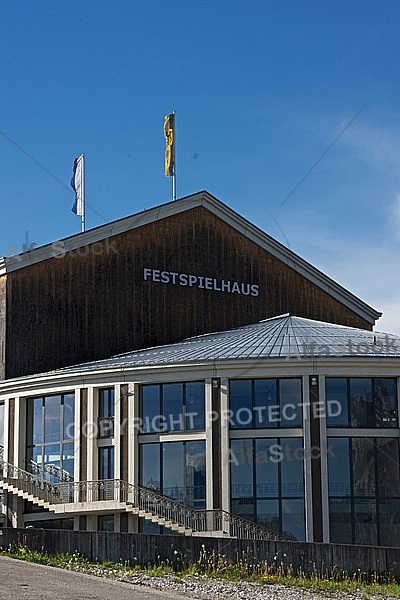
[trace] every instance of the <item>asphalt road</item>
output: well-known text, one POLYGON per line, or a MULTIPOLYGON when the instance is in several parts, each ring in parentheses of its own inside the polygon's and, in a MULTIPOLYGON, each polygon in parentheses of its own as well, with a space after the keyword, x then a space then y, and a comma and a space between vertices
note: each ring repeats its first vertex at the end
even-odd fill
POLYGON ((15 559, 0 556, 0 600, 16 599, 21 600, 87 600, 179 600, 188 599, 187 595, 176 594, 169 591, 148 590, 132 584, 109 580, 94 576, 76 573, 62 569, 29 563, 15 559))

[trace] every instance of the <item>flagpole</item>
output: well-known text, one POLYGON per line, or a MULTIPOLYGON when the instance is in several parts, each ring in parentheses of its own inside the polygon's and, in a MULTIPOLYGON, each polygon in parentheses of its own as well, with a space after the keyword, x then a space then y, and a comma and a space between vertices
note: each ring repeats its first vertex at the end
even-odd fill
POLYGON ((85 158, 83 153, 82 156, 82 160, 81 179, 82 201, 81 230, 83 233, 85 230, 85 167, 84 160, 85 158))
POLYGON ((176 150, 175 152, 176 146, 176 136, 175 115, 175 110, 172 111, 173 119, 173 145, 172 147, 173 151, 172 162, 173 166, 172 187, 172 200, 176 202, 176 150))

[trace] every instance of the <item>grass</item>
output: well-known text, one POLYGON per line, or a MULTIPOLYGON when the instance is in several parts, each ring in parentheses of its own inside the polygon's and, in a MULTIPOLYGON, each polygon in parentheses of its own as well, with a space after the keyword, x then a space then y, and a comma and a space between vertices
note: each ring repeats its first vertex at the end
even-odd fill
POLYGON ((167 576, 176 582, 189 578, 206 577, 223 581, 257 583, 263 585, 272 585, 277 584, 320 592, 343 593, 361 592, 365 599, 376 596, 400 598, 400 586, 394 579, 393 574, 379 575, 375 573, 369 574, 360 570, 350 575, 336 567, 329 573, 325 570, 321 572, 311 565, 311 573, 306 573, 299 569, 295 571, 291 565, 285 563, 285 555, 279 560, 277 556, 269 565, 266 560, 255 563, 244 556, 233 562, 213 552, 207 552, 204 546, 197 562, 188 564, 176 549, 172 554, 171 559, 146 566, 132 565, 125 563, 114 563, 107 561, 100 563, 93 563, 79 553, 69 554, 52 554, 42 551, 36 551, 20 545, 11 547, 6 550, 2 550, 0 554, 22 560, 110 578, 118 578, 128 581, 135 581, 139 575, 156 576, 167 576))

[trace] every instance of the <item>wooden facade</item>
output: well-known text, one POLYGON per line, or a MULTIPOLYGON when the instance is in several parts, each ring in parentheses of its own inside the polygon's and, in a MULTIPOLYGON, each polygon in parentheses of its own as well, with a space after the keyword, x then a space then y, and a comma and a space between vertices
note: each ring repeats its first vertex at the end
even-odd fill
POLYGON ((371 330, 371 321, 339 300, 336 295, 298 272, 290 260, 280 260, 249 237, 217 216, 204 205, 199 205, 107 238, 68 252, 62 257, 51 256, 32 264, 11 270, 0 278, 0 376, 4 379, 42 372, 65 366, 108 357, 115 354, 156 345, 161 345, 204 333, 225 330, 285 313, 371 330), (209 289, 204 287, 164 283, 144 276, 144 269, 207 277, 214 282, 212 286, 218 288, 222 281, 238 282, 239 289, 249 292, 247 284, 257 286, 258 295, 209 289))

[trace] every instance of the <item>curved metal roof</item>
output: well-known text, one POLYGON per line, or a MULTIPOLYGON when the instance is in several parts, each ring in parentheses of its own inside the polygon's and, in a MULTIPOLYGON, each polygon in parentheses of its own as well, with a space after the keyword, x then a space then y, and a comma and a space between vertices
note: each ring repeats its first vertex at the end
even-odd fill
POLYGON ((157 366, 212 361, 260 359, 293 359, 318 357, 323 358, 358 357, 385 357, 400 358, 400 336, 370 331, 293 316, 287 314, 264 320, 257 323, 240 327, 232 330, 202 335, 167 345, 145 349, 117 355, 107 359, 77 365, 53 371, 53 373, 66 373, 147 366, 157 366))

